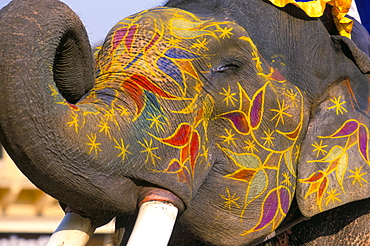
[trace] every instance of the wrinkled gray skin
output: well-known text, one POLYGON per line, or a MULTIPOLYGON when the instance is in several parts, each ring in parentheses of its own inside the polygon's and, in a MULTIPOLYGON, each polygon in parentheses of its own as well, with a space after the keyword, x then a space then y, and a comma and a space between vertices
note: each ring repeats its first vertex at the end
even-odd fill
MULTIPOLYGON (((209 182, 223 167, 223 157, 218 151, 214 153, 215 158, 210 159, 211 169, 194 194, 190 194, 161 176, 148 178, 140 176, 140 169, 130 168, 123 170, 107 156, 97 159, 88 155, 79 149, 79 144, 64 135, 58 129, 63 112, 51 105, 49 97, 43 94, 45 84, 34 81, 50 81, 54 80, 59 91, 70 104, 80 100, 94 85, 93 60, 86 34, 77 17, 65 6, 54 0, 36 1, 17 0, 0 11, 0 80, 1 84, 0 105, 0 139, 6 149, 22 171, 36 185, 62 202, 86 214, 99 224, 103 223, 118 215, 118 227, 132 227, 141 188, 148 186, 159 186, 176 194, 184 202, 185 210, 180 216, 173 235, 172 244, 177 245, 243 245, 261 242, 265 237, 245 240, 233 234, 236 225, 225 223, 223 227, 203 226, 213 218, 210 214, 212 205, 205 202, 216 182, 209 182)), ((338 81, 348 78, 354 82, 354 93, 358 102, 356 110, 365 112, 368 107, 368 83, 363 73, 369 70, 368 59, 356 55, 356 48, 338 38, 331 39, 321 22, 316 19, 310 19, 300 10, 292 6, 279 9, 262 0, 235 1, 215 0, 170 0, 165 6, 179 8, 210 18, 233 20, 246 30, 267 62, 275 65, 288 81, 292 81, 305 95, 310 113, 314 112, 314 107, 323 100, 328 89, 338 81), (281 54, 281 62, 273 58, 274 54, 281 54), (356 63, 361 67, 362 71, 357 67, 356 63)), ((269 243, 273 245, 278 243, 296 245, 324 243, 331 240, 345 244, 349 233, 337 231, 348 224, 351 232, 360 235, 365 232, 361 228, 370 228, 369 220, 365 219, 369 211, 366 199, 362 205, 357 203, 343 206, 345 211, 350 209, 362 212, 352 214, 343 226, 327 226, 326 221, 338 219, 343 212, 339 210, 329 211, 316 220, 323 223, 322 228, 316 223, 303 222, 301 227, 294 227, 269 243), (316 239, 326 227, 333 229, 325 232, 329 239, 316 239), (360 225, 354 230, 351 221, 355 221, 355 226, 360 225)), ((277 232, 284 231, 302 219, 296 204, 293 202, 291 214, 277 232)))

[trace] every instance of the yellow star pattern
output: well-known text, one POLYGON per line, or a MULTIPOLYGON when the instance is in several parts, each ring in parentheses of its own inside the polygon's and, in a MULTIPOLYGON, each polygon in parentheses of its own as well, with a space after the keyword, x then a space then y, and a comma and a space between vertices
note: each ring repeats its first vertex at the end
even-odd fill
POLYGON ((88 138, 90 142, 86 144, 89 146, 90 146, 89 154, 94 151, 95 153, 96 156, 100 150, 100 152, 102 151, 99 146, 102 144, 96 142, 97 138, 96 134, 92 133, 90 134, 92 135, 87 135, 88 138))
POLYGON ((71 115, 72 121, 66 123, 70 126, 68 127, 73 127, 75 128, 75 132, 78 133, 79 123, 78 114, 77 114, 74 112, 73 111, 71 115))
POLYGON ((254 151, 258 152, 258 148, 257 150, 255 142, 254 140, 248 140, 243 142, 246 144, 246 147, 243 148, 247 150, 246 151, 253 153, 254 153, 254 151))
POLYGON ((107 121, 102 120, 99 126, 98 124, 99 129, 100 127, 99 133, 104 132, 104 134, 108 136, 110 138, 111 138, 110 133, 110 128, 107 121))
POLYGON ((220 27, 217 31, 217 32, 221 32, 221 35, 220 33, 219 38, 223 39, 226 38, 230 38, 231 34, 232 36, 233 34, 232 32, 233 28, 228 28, 226 27, 222 28, 220 27))
POLYGON ((149 114, 151 118, 148 118, 147 120, 152 122, 150 126, 151 129, 154 125, 155 127, 157 132, 159 132, 159 130, 162 130, 164 132, 163 124, 164 125, 165 125, 167 124, 159 119, 164 116, 160 115, 154 115, 150 113, 149 114))
POLYGON ((197 53, 198 52, 201 50, 208 50, 208 48, 206 46, 209 42, 208 43, 206 38, 202 39, 204 40, 198 40, 200 39, 195 40, 198 42, 194 43, 193 44, 190 48, 195 49, 197 49, 197 53))
POLYGON ((294 108, 298 107, 298 105, 300 101, 297 97, 298 97, 298 92, 294 92, 293 89, 292 89, 285 91, 285 94, 289 99, 292 106, 294 108))
POLYGON ((111 121, 115 123, 118 126, 119 125, 116 118, 115 114, 115 110, 116 109, 112 108, 111 109, 106 111, 104 115, 104 117, 105 117, 107 121, 111 121))
POLYGON ((123 139, 121 138, 119 143, 117 140, 114 140, 116 144, 117 145, 113 147, 120 150, 120 154, 116 157, 121 157, 122 159, 122 161, 123 163, 126 158, 128 154, 132 154, 132 153, 128 151, 128 149, 130 145, 128 145, 126 146, 123 139))
POLYGON ((267 132, 265 131, 264 130, 265 137, 260 138, 266 141, 264 143, 265 146, 268 145, 268 147, 274 146, 273 141, 275 138, 271 136, 274 134, 274 131, 271 132, 271 131, 269 128, 267 132))
POLYGON ((332 188, 328 191, 327 192, 327 197, 325 198, 326 200, 326 204, 327 206, 330 202, 335 203, 335 201, 342 202, 337 196, 340 195, 337 191, 337 189, 332 188))
POLYGON ((313 152, 317 152, 316 155, 317 158, 320 154, 321 152, 323 155, 327 153, 327 152, 324 148, 328 147, 328 145, 323 145, 322 140, 320 140, 320 143, 317 143, 316 140, 314 144, 311 144, 314 148, 313 152))
POLYGON ((285 112, 290 106, 285 106, 285 102, 284 100, 280 103, 281 102, 277 99, 279 109, 270 109, 271 111, 276 112, 276 115, 270 120, 273 121, 275 119, 277 119, 276 124, 275 126, 278 127, 280 120, 283 125, 285 124, 284 119, 284 115, 290 117, 292 117, 292 115, 285 112))
POLYGON ((141 153, 145 153, 147 154, 146 159, 146 163, 150 160, 153 165, 157 164, 156 163, 156 159, 162 159, 152 152, 158 149, 158 147, 153 147, 153 142, 151 138, 149 142, 145 139, 143 139, 143 143, 139 141, 137 142, 145 149, 140 152, 141 153))
POLYGON ((233 137, 236 135, 234 134, 232 134, 232 129, 229 130, 225 129, 224 129, 226 133, 226 136, 219 136, 219 137, 224 139, 223 143, 227 143, 229 146, 231 142, 235 147, 236 145, 235 140, 237 139, 233 137))
POLYGON ((118 107, 117 111, 120 111, 120 116, 128 116, 130 115, 130 111, 129 113, 128 109, 121 105, 118 105, 118 107))
POLYGON ((224 204, 224 208, 228 208, 230 210, 234 205, 236 208, 240 208, 240 207, 237 203, 237 201, 241 198, 239 197, 235 197, 237 196, 235 192, 232 196, 231 194, 228 187, 226 187, 226 196, 224 195, 220 195, 221 198, 225 200, 224 204))
POLYGON ((346 104, 346 101, 341 102, 341 96, 340 96, 337 98, 335 97, 329 100, 334 104, 333 106, 326 108, 329 109, 335 109, 336 111, 336 115, 343 114, 345 113, 343 112, 348 112, 342 105, 346 104))
POLYGON ((362 182, 367 183, 369 182, 364 178, 362 177, 368 173, 361 173, 362 169, 362 165, 360 168, 355 167, 355 171, 351 170, 348 171, 354 174, 352 175, 350 175, 349 178, 353 178, 352 185, 353 185, 357 182, 362 188, 363 184, 362 182))
POLYGON ((224 96, 225 96, 224 100, 223 100, 226 104, 226 106, 228 106, 230 102, 235 108, 235 101, 237 101, 237 99, 235 97, 236 93, 231 93, 230 85, 229 87, 228 85, 228 89, 222 88, 223 90, 224 91, 219 93, 224 96))

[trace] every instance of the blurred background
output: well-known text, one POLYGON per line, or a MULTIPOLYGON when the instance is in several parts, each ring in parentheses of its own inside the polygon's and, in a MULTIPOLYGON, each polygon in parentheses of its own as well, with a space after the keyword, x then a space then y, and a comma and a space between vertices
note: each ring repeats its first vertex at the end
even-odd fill
MULTIPOLYGON (((0 145, 0 246, 40 246, 45 244, 52 233, 57 227, 64 214, 60 208, 56 200, 39 190, 21 173, 0 145)), ((101 44, 111 27, 124 17, 140 11, 146 9, 162 5, 166 1, 155 0, 61 0, 76 12, 86 27, 92 46, 101 44)), ((106 246, 111 245, 111 235, 114 230, 114 222, 113 222, 101 228, 98 228, 93 238, 87 246, 106 246)), ((0 10, 11 1, 9 0, 0 0, 0 10)))
MULTIPOLYGON (((102 42, 108 32, 117 22, 125 17, 143 10, 163 5, 167 0, 96 0, 60 0, 65 3, 78 14, 86 28, 92 45, 102 42)), ((10 0, 0 0, 0 9, 10 2, 10 0)))

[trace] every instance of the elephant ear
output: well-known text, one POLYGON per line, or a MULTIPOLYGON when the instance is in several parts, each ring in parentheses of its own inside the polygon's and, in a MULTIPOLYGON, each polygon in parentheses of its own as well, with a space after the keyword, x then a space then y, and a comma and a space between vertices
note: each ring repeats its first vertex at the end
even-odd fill
POLYGON ((302 143, 300 161, 298 168, 297 194, 297 200, 303 215, 310 217, 316 214, 350 202, 370 197, 370 146, 369 139, 370 117, 369 95, 370 83, 366 76, 357 70, 356 81, 344 80, 330 89, 325 100, 314 110, 305 139, 302 143))
POLYGON ((355 63, 362 73, 370 73, 370 58, 362 51, 361 51, 353 41, 345 37, 337 35, 335 35, 331 37, 334 43, 335 44, 340 45, 341 50, 343 51, 345 55, 349 58, 355 63))

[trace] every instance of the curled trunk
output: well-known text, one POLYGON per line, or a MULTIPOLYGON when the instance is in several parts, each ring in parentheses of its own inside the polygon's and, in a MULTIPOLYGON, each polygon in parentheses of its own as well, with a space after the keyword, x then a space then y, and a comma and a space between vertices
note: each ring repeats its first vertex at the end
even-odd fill
POLYGON ((40 188, 63 202, 86 211, 86 207, 102 210, 113 210, 117 207, 119 202, 112 202, 116 207, 106 207, 108 203, 100 203, 115 193, 116 198, 120 195, 112 190, 106 190, 107 186, 117 182, 122 191, 132 188, 129 180, 116 179, 112 177, 108 180, 100 174, 97 159, 86 154, 86 150, 80 149, 83 145, 70 136, 65 129, 65 117, 76 107, 70 103, 75 103, 88 91, 94 86, 94 65, 92 53, 85 29, 77 16, 64 4, 55 0, 37 0, 31 1, 15 0, 0 11, 0 137, 1 141, 12 158, 24 174, 35 184, 40 188))

